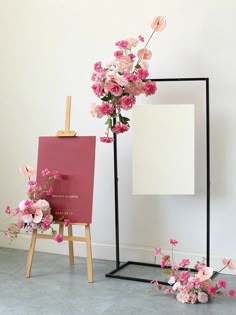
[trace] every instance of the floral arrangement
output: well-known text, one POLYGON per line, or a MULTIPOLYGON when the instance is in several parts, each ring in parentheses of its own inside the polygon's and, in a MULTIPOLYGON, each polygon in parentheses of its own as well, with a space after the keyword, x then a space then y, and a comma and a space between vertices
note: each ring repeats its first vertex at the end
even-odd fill
POLYGON ((140 35, 137 39, 133 37, 118 41, 115 44, 116 48, 113 59, 103 66, 100 61, 95 63, 94 67, 94 71, 91 78, 93 82, 92 89, 97 97, 102 101, 100 105, 94 104, 91 105, 91 115, 97 118, 107 117, 105 124, 107 128, 105 137, 100 137, 100 141, 108 143, 113 142, 113 138, 109 136, 109 131, 116 134, 123 133, 129 130, 129 121, 130 119, 124 116, 123 112, 131 109, 135 103, 138 95, 143 94, 147 96, 155 94, 157 88, 155 82, 147 79, 149 75, 148 68, 148 60, 150 60, 152 55, 151 51, 146 48, 155 32, 160 32, 166 27, 166 21, 164 17, 158 15, 151 24, 153 31, 147 41, 145 46, 137 51, 135 55, 132 50, 137 47, 138 44, 144 42, 144 38, 140 35))
MULTIPOLYGON (((29 166, 23 165, 20 169, 21 173, 28 179, 28 185, 29 187, 27 191, 27 199, 22 200, 17 207, 12 210, 8 205, 4 211, 10 216, 16 216, 18 219, 17 223, 11 223, 8 228, 4 233, 5 237, 6 235, 11 241, 15 240, 23 227, 26 231, 31 232, 36 229, 41 232, 51 230, 52 235, 56 235, 54 239, 58 242, 62 242, 63 238, 61 235, 57 234, 52 225, 54 222, 49 202, 42 197, 52 195, 53 191, 53 182, 60 179, 60 175, 58 171, 51 171, 47 169, 42 170, 42 175, 45 179, 43 186, 40 186, 35 180, 31 180, 31 176, 37 172, 33 168, 29 166)), ((64 223, 66 227, 70 224, 69 220, 65 218, 64 223)))
MULTIPOLYGON (((206 266, 204 260, 195 264, 194 269, 187 269, 190 264, 189 259, 182 259, 178 264, 174 261, 173 252, 173 248, 178 243, 175 239, 170 239, 170 243, 172 247, 172 257, 162 254, 162 249, 159 247, 154 250, 155 260, 157 255, 162 255, 160 266, 169 277, 170 277, 168 281, 169 286, 164 286, 156 280, 150 282, 155 290, 162 290, 164 287, 164 294, 175 294, 178 301, 182 303, 196 304, 197 303, 206 303, 212 300, 216 295, 223 296, 223 290, 226 290, 227 285, 225 280, 220 279, 215 282, 213 281, 220 272, 227 268, 233 270, 234 268, 231 259, 222 259, 223 267, 218 271, 214 272, 212 268, 206 266)), ((228 289, 228 296, 232 298, 236 292, 232 289, 228 289)))

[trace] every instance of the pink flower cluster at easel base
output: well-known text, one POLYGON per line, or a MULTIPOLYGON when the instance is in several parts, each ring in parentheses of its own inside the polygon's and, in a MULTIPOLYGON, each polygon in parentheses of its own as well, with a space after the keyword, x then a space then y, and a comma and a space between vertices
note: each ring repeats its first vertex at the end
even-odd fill
POLYGON ((101 104, 93 103, 90 110, 93 117, 100 118, 105 117, 107 118, 105 124, 107 128, 105 133, 105 137, 100 137, 101 142, 109 143, 113 142, 113 138, 109 134, 109 132, 116 134, 127 132, 130 129, 129 120, 131 120, 123 115, 123 111, 127 111, 131 109, 136 102, 136 96, 143 94, 147 96, 155 94, 157 88, 155 82, 148 80, 149 73, 148 68, 148 61, 152 58, 152 53, 147 47, 148 44, 155 32, 160 32, 165 28, 166 24, 165 17, 159 16, 152 21, 151 27, 153 30, 144 48, 139 49, 135 55, 132 50, 137 47, 140 42, 144 43, 144 38, 140 35, 136 38, 131 37, 116 42, 115 44, 116 48, 113 59, 104 65, 99 61, 94 64, 94 71, 91 78, 93 82, 92 89, 95 94, 100 100, 101 104))
MULTIPOLYGON (((27 232, 31 232, 36 229, 42 232, 50 230, 53 235, 57 234, 52 225, 54 223, 49 202, 42 197, 53 194, 53 182, 60 179, 60 175, 58 171, 54 171, 52 172, 47 169, 42 170, 42 176, 45 177, 45 182, 43 186, 41 186, 35 181, 29 178, 37 172, 33 168, 29 166, 23 165, 20 169, 21 173, 28 179, 28 186, 27 195, 28 199, 25 199, 20 202, 17 207, 11 210, 10 206, 6 206, 5 213, 12 217, 16 216, 18 220, 17 223, 11 223, 8 228, 4 233, 11 241, 15 239, 23 227, 27 232)), ((62 241, 60 235, 56 235, 55 238, 56 241, 62 241)), ((67 227, 70 223, 68 219, 65 219, 64 223, 67 227)))
MULTIPOLYGON (((215 272, 205 264, 204 260, 195 264, 194 269, 195 270, 186 268, 190 263, 189 259, 184 258, 178 264, 174 261, 173 248, 178 242, 171 238, 169 242, 172 247, 171 252, 172 252, 171 256, 162 254, 162 249, 158 246, 154 251, 155 258, 158 254, 162 256, 160 265, 169 277, 168 284, 170 285, 167 287, 159 283, 157 279, 150 282, 155 290, 160 290, 164 289, 164 294, 175 294, 178 301, 182 303, 194 304, 199 303, 206 303, 213 300, 216 295, 222 296, 223 294, 222 290, 226 290, 227 286, 226 281, 220 278, 215 284, 213 281, 220 272, 226 268, 233 270, 234 268, 231 259, 228 260, 224 258, 222 261, 224 267, 222 267, 219 271, 215 272)), ((228 289, 228 297, 233 297, 236 292, 232 289, 228 289)))

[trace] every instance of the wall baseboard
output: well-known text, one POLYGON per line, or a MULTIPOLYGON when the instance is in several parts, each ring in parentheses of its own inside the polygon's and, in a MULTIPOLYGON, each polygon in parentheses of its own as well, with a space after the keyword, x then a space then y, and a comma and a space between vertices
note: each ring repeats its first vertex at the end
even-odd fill
MULTIPOLYGON (((130 261, 134 261, 148 263, 154 263, 153 249, 149 248, 121 245, 120 248, 120 261, 123 262, 130 261)), ((37 239, 35 251, 40 252, 64 255, 68 255, 68 244, 66 241, 61 243, 57 243, 53 240, 47 240, 37 239)), ((94 259, 98 259, 116 261, 116 250, 115 245, 111 244, 92 243, 92 254, 94 259)), ((30 245, 31 234, 19 234, 17 240, 10 243, 7 237, 0 237, 0 247, 5 247, 9 248, 16 249, 28 250, 30 245)), ((177 262, 184 258, 188 258, 194 265, 197 261, 201 261, 204 254, 188 252, 182 252, 175 249, 174 257, 177 262)), ((80 257, 86 257, 86 248, 85 243, 81 242, 74 242, 74 255, 80 257)), ((222 267, 222 263, 221 261, 223 257, 211 256, 210 259, 210 263, 211 267, 215 270, 220 270, 222 267)), ((236 270, 230 270, 226 268, 222 273, 236 275, 236 270)), ((162 249, 166 254, 170 254, 169 250, 162 249)), ((236 263, 236 257, 231 260, 236 263)), ((158 258, 156 263, 159 263, 158 258)), ((193 265, 189 266, 193 268, 193 265)))

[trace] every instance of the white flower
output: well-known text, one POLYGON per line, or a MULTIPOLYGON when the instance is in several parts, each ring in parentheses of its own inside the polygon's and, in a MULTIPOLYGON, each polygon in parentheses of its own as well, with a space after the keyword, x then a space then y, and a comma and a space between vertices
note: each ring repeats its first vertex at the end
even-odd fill
POLYGON ((19 204, 19 206, 18 206, 20 210, 21 211, 25 210, 27 207, 25 204, 26 200, 22 200, 19 204))
POLYGON ((173 291, 177 291, 181 286, 180 282, 176 282, 173 286, 172 289, 173 291))
POLYGON ((175 276, 171 276, 169 280, 168 279, 168 283, 171 285, 174 284, 176 280, 175 276))

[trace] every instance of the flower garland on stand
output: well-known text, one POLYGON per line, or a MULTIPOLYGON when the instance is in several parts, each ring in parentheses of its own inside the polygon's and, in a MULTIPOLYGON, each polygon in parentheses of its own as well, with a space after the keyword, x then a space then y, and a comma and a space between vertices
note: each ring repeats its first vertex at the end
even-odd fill
POLYGON ((133 37, 118 41, 114 44, 117 48, 114 54, 114 58, 104 66, 100 61, 95 63, 94 67, 94 71, 91 78, 93 82, 92 89, 97 97, 103 102, 99 105, 95 103, 91 105, 91 115, 97 118, 107 117, 105 124, 107 126, 105 134, 105 137, 100 137, 101 142, 109 143, 113 142, 113 138, 110 136, 110 132, 117 134, 127 132, 130 127, 128 117, 124 116, 123 112, 131 109, 135 103, 138 95, 143 94, 147 96, 155 94, 157 88, 155 82, 147 79, 149 75, 148 68, 148 60, 150 60, 152 56, 152 52, 146 48, 155 32, 160 32, 166 27, 166 21, 164 17, 158 15, 151 24, 152 32, 144 47, 138 50, 136 56, 132 51, 140 43, 144 42, 143 36, 139 35, 137 39, 133 37))

